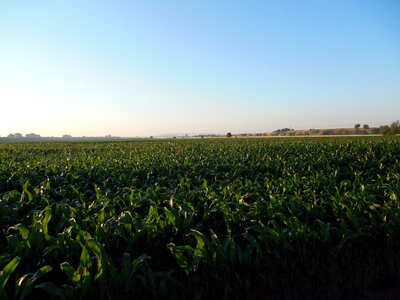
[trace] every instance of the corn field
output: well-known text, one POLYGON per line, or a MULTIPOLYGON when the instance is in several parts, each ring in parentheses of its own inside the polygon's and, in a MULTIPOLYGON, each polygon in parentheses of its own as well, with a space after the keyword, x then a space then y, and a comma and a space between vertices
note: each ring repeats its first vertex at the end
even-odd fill
POLYGON ((352 138, 228 139, 149 140, 119 142, 0 144, 0 299, 304 299, 362 299, 379 295, 400 296, 398 288, 400 277, 400 139, 396 137, 356 137, 352 138))

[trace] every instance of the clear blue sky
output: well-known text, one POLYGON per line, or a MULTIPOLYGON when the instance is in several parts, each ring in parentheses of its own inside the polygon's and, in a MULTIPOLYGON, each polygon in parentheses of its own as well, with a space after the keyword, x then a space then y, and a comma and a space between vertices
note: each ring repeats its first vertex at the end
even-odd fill
POLYGON ((246 1, 86 1, 12 1, 0 0, 0 135, 18 132, 25 133, 35 132, 45 136, 58 136, 65 134, 95 136, 109 134, 121 136, 141 136, 171 133, 219 133, 262 132, 290 126, 296 129, 340 127, 352 126, 356 123, 375 125, 387 124, 400 118, 400 0, 384 0, 246 1))

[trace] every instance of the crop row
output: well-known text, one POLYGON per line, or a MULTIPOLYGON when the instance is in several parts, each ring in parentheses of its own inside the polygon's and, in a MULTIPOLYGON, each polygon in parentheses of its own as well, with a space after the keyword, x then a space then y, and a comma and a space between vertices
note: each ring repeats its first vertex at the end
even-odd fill
POLYGON ((177 140, 104 143, 62 143, 0 144, 0 271, 0 298, 33 299, 47 298, 64 299, 201 298, 327 298, 366 297, 374 291, 394 290, 400 274, 400 209, 400 139, 372 137, 366 138, 304 139, 253 139, 177 140))

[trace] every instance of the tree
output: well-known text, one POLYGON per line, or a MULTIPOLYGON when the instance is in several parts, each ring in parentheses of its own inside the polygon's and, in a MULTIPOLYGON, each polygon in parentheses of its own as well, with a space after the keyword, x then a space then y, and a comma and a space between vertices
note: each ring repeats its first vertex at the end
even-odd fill
POLYGON ((395 135, 400 133, 400 125, 399 121, 395 121, 397 122, 393 122, 390 127, 391 133, 391 134, 395 135))
POLYGON ((358 123, 354 125, 355 130, 356 129, 358 129, 362 126, 358 123))
POLYGON ((37 139, 41 138, 42 137, 38 134, 32 133, 28 134, 25 135, 26 138, 37 139))
POLYGON ((226 135, 227 138, 231 138, 232 136, 231 132, 228 132, 226 135))
POLYGON ((395 121, 397 122, 393 122, 389 127, 388 125, 380 126, 380 133, 383 135, 393 135, 400 134, 400 125, 399 121, 395 121))
POLYGON ((387 125, 383 125, 385 126, 380 126, 380 133, 383 135, 390 135, 391 131, 389 126, 387 125))
POLYGON ((368 124, 364 124, 363 127, 365 129, 369 129, 369 125, 368 124))
POLYGON ((372 134, 379 134, 379 128, 374 128, 376 127, 372 128, 372 134))

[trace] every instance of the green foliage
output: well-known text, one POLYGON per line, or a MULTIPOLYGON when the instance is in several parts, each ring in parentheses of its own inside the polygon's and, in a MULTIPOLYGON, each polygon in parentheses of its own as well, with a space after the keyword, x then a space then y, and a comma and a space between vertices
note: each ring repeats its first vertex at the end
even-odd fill
POLYGON ((11 275, 15 270, 19 264, 20 262, 20 258, 18 257, 16 257, 8 263, 3 269, 0 273, 0 298, 2 299, 6 299, 7 297, 6 293, 5 292, 5 288, 6 284, 9 279, 11 275))
POLYGON ((391 131, 391 134, 400 134, 400 126, 399 121, 395 121, 397 122, 393 122, 390 127, 391 131))
POLYGON ((400 206, 400 140, 396 137, 364 137, 360 138, 343 138, 155 140, 109 143, 64 143, 0 144, 0 283, 0 298, 31 299, 63 299, 198 298, 268 298, 326 298, 334 288, 337 297, 357 297, 375 285, 375 289, 390 289, 400 274, 400 206))
POLYGON ((389 127, 388 125, 380 126, 380 133, 383 135, 393 135, 400 134, 400 126, 399 121, 395 121, 397 122, 393 122, 389 127))

